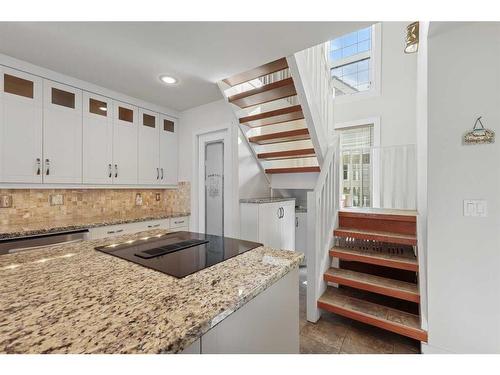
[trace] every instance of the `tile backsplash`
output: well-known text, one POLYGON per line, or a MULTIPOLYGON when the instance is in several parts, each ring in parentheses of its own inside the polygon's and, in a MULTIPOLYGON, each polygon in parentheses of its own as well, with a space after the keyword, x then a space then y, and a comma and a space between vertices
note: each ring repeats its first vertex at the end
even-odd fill
POLYGON ((0 196, 12 196, 12 202, 11 207, 5 208, 0 208, 0 224, 4 225, 53 220, 82 219, 108 215, 113 216, 134 217, 152 215, 163 212, 176 212, 185 213, 190 211, 190 182, 179 182, 177 189, 0 189, 0 196), (138 193, 142 201, 141 205, 136 205, 138 193), (60 195, 62 195, 62 204, 50 204, 55 202, 60 203, 60 195))

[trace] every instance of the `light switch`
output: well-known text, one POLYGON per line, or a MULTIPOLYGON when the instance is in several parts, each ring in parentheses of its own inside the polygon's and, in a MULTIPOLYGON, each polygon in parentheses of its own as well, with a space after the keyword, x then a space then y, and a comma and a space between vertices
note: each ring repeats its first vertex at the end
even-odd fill
POLYGON ((486 217, 487 215, 487 204, 486 200, 464 200, 463 205, 464 212, 463 214, 464 216, 481 217, 486 217))

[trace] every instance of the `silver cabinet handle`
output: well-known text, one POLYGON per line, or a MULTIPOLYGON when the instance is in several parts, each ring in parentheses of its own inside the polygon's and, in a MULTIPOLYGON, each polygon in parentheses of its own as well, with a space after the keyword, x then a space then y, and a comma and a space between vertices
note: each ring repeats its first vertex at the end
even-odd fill
POLYGON ((117 164, 114 165, 115 169, 115 176, 113 177, 117 178, 118 176, 118 168, 117 164))
POLYGON ((107 231, 107 234, 111 234, 115 233, 115 231, 107 231))
POLYGON ((46 175, 50 175, 50 161, 47 157, 47 159, 45 159, 46 175))
POLYGON ((124 229, 120 229, 116 231, 116 233, 120 233, 124 231, 124 229))
POLYGON ((184 221, 174 221, 175 224, 179 224, 184 223, 184 221))
POLYGON ((110 178, 112 178, 112 164, 108 164, 109 175, 107 176, 110 178))
POLYGON ((162 166, 161 171, 161 178, 163 181, 164 177, 164 169, 162 166))
POLYGON ((156 224, 154 225, 149 225, 146 227, 151 228, 155 228, 160 226, 160 224, 156 224))
POLYGON ((157 180, 159 180, 160 176, 159 168, 155 168, 157 169, 157 180))
POLYGON ((36 158, 37 168, 37 170, 36 175, 40 175, 41 173, 41 160, 40 158, 36 158))

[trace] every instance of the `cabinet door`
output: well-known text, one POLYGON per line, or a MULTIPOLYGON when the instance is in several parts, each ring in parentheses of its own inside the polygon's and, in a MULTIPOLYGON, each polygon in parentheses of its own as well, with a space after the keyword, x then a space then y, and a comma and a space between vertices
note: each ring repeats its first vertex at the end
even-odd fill
POLYGON ((172 118, 162 115, 160 118, 160 183, 164 185, 172 185, 178 183, 178 139, 177 124, 172 118))
POLYGON ((288 250, 295 250, 295 219, 296 221, 295 212, 295 204, 293 200, 289 202, 282 202, 281 206, 282 208, 282 212, 280 221, 281 231, 281 249, 288 250))
POLYGON ((42 183, 42 178, 42 79, 25 73, 0 66, 0 182, 15 183, 42 183))
POLYGON ((114 102, 113 117, 113 176, 115 184, 137 184, 138 180, 138 152, 137 154, 138 134, 137 107, 124 103, 118 102, 114 102))
POLYGON ((159 117, 158 113, 153 112, 143 109, 139 109, 139 123, 138 152, 138 176, 139 184, 160 184, 159 148, 159 117))
POLYGON ((44 80, 44 103, 43 134, 44 170, 43 179, 44 183, 82 183, 82 91, 73 87, 64 85, 48 80, 44 80))
POLYGON ((280 217, 281 211, 280 209, 281 205, 277 203, 270 203, 266 204, 259 204, 259 241, 265 245, 276 249, 281 249, 281 221, 280 217))
POLYGON ((92 184, 111 184, 113 180, 112 140, 113 130, 113 119, 112 115, 113 111, 111 99, 87 92, 83 92, 83 183, 92 184))

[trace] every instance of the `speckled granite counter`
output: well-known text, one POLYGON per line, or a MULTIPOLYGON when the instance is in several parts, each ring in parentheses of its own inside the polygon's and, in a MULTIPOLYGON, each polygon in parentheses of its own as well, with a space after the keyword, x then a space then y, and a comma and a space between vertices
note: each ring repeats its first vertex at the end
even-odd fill
POLYGON ((240 203, 250 203, 259 204, 270 203, 286 201, 293 201, 296 199, 294 198, 274 198, 268 197, 266 198, 254 198, 244 199, 240 199, 240 203))
POLYGON ((296 267, 304 256, 299 253, 260 247, 181 279, 169 276, 94 250, 95 246, 105 245, 116 241, 137 238, 145 235, 165 233, 164 229, 110 239, 89 241, 53 246, 44 249, 0 256, 0 353, 151 353, 178 352, 187 347, 222 319, 238 309, 296 267))
POLYGON ((39 235, 79 230, 104 226, 109 225, 122 224, 170 218, 189 216, 189 213, 170 212, 172 213, 161 213, 149 214, 145 216, 99 216, 94 218, 76 219, 56 221, 40 222, 30 222, 20 225, 0 225, 0 240, 39 235))

